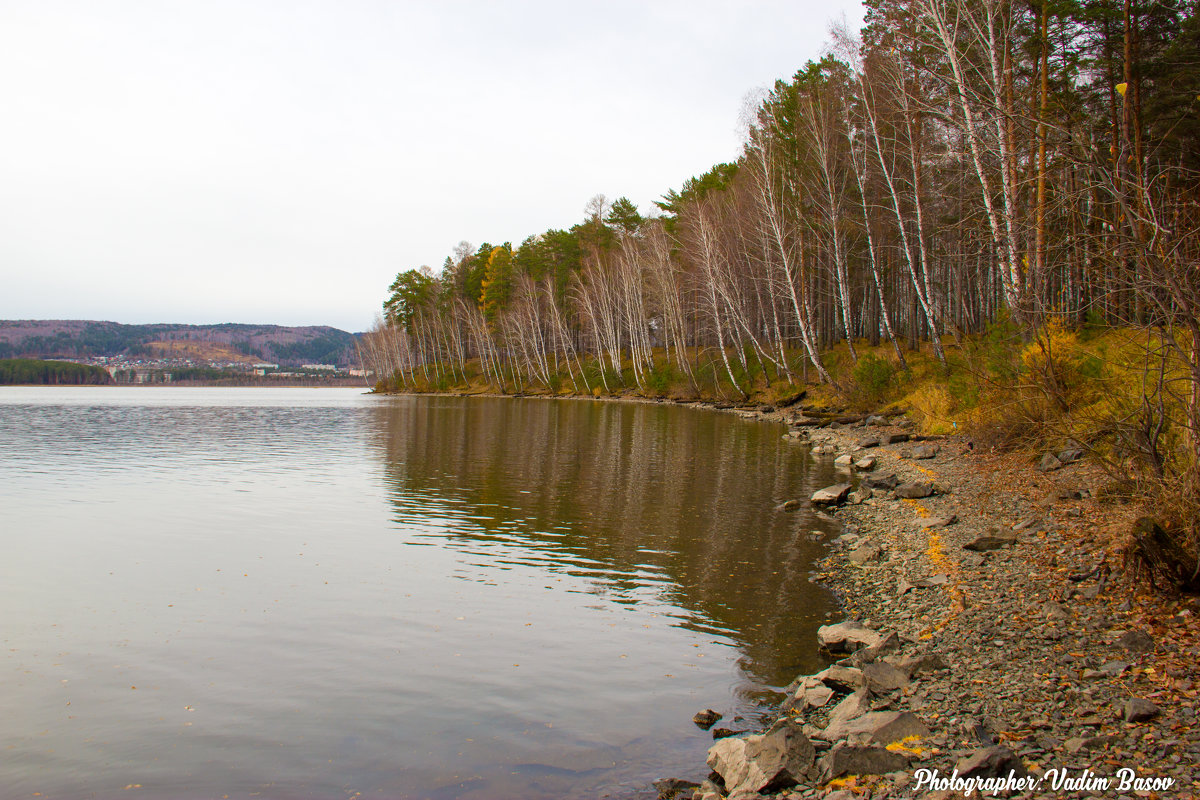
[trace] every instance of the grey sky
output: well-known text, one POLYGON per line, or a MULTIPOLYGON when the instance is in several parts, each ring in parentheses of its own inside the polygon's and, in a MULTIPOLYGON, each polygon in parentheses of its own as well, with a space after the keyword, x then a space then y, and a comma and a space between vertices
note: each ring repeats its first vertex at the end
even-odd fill
POLYGON ((329 324, 353 331, 367 328, 396 272, 425 264, 437 268, 459 240, 500 242, 579 222, 592 195, 628 196, 645 211, 666 191, 740 152, 739 114, 747 95, 819 56, 829 23, 844 16, 857 28, 863 10, 852 0, 773 2, 621 2, 449 2, 254 0, 83 0, 0 0, 0 318, 80 318, 138 322, 329 324))

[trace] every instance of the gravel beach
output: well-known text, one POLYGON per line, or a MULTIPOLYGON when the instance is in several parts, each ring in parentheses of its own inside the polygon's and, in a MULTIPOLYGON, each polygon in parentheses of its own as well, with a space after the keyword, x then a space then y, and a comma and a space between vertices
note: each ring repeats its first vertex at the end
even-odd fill
POLYGON ((953 797, 967 793, 1033 797, 1200 797, 1200 727, 1197 723, 1200 652, 1200 601, 1152 594, 1123 570, 1122 537, 1139 513, 1137 506, 1101 503, 1110 480, 1100 468, 1069 448, 1048 458, 980 452, 962 437, 918 437, 907 419, 871 417, 847 426, 805 416, 803 411, 734 412, 791 423, 787 436, 817 459, 829 459, 844 469, 845 481, 814 500, 843 525, 818 578, 842 598, 845 622, 821 630, 821 648, 829 654, 830 668, 811 676, 797 676, 775 724, 762 733, 720 738, 709 752, 710 779, 698 787, 661 783, 659 796, 703 799, 953 797))

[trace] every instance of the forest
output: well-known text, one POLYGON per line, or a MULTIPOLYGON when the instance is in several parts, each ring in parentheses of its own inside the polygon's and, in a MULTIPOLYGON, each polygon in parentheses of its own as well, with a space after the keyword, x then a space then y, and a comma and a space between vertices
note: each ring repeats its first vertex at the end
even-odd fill
POLYGON ((359 341, 361 357, 390 390, 620 394, 769 402, 807 388, 843 404, 908 406, 930 431, 964 430, 990 446, 1035 448, 1051 440, 1083 443, 1125 480, 1160 500, 1191 553, 1181 561, 1196 579, 1200 505, 1200 25, 1195 0, 869 0, 862 30, 832 29, 823 55, 774 85, 749 114, 743 152, 667 193, 653 210, 596 196, 577 226, 530 235, 519 244, 458 245, 438 271, 421 267, 397 275, 376 327, 359 341))
POLYGON ((0 359, 0 385, 26 384, 39 385, 101 385, 113 383, 108 371, 100 367, 69 362, 28 359, 0 359))

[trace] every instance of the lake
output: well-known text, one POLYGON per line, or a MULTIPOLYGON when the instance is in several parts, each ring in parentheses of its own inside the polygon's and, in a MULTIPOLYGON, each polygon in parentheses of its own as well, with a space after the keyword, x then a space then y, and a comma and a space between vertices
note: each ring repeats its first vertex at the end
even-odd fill
POLYGON ((808 511, 782 514, 773 507, 833 482, 831 472, 781 436, 784 427, 676 405, 567 400, 373 396, 356 389, 7 387, 0 389, 0 602, 4 617, 0 685, 0 786, 5 797, 86 798, 407 798, 467 800, 654 797, 649 781, 670 775, 701 780, 711 735, 691 723, 693 713, 709 706, 726 715, 717 726, 753 728, 780 688, 802 671, 816 671, 815 632, 834 612, 834 599, 809 579, 831 525, 808 511))

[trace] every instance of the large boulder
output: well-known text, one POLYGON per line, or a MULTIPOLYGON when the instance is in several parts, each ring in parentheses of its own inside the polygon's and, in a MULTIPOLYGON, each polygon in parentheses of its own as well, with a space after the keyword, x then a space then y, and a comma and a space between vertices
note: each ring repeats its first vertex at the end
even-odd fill
POLYGON ((870 711, 870 698, 868 690, 862 689, 847 696, 836 706, 830 712, 827 724, 824 730, 817 734, 817 738, 832 742, 844 738, 848 735, 855 720, 859 719, 870 711))
POLYGON ((874 646, 880 644, 884 637, 875 631, 865 627, 861 622, 850 620, 832 625, 822 626, 818 629, 817 634, 819 649, 828 653, 851 653, 861 649, 874 646))
POLYGON ((929 737, 931 733, 927 726, 912 713, 900 711, 878 711, 867 713, 853 720, 846 726, 845 737, 870 744, 887 745, 912 736, 923 738, 929 737))
POLYGON ((830 749, 820 760, 818 764, 820 782, 826 782, 843 775, 883 774, 907 769, 910 763, 909 758, 901 753, 893 752, 878 746, 857 746, 839 742, 830 749))
POLYGON ((844 666, 840 664, 834 664, 816 675, 824 685, 837 692, 853 692, 864 687, 864 674, 862 670, 856 668, 844 666))
POLYGON ((810 501, 813 506, 830 506, 843 504, 852 487, 848 482, 827 487, 817 491, 811 496, 810 501))
POLYGON ((883 661, 877 661, 863 666, 861 672, 869 690, 875 693, 884 693, 903 688, 909 684, 909 676, 903 671, 883 661))
POLYGON ((781 719, 763 734, 726 738, 719 741, 708 750, 707 765, 721 776, 730 795, 749 792, 769 792, 795 785, 806 779, 815 759, 815 749, 798 724, 788 719, 781 719))

